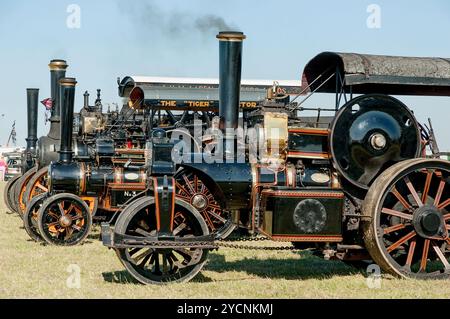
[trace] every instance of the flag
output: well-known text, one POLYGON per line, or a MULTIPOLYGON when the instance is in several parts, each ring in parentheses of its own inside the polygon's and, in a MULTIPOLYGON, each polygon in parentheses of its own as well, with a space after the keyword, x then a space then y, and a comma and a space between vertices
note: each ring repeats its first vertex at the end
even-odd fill
POLYGON ((45 99, 42 101, 41 102, 45 107, 47 110, 51 110, 53 105, 53 102, 51 98, 46 98, 48 99, 45 99))

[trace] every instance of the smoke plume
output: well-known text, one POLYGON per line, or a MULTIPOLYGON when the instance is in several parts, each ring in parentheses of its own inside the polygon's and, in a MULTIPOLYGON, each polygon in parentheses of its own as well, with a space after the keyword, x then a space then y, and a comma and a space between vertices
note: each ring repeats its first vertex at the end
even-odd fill
POLYGON ((171 11, 164 11, 152 1, 119 1, 119 9, 126 14, 139 31, 146 32, 159 32, 171 38, 182 38, 194 33, 206 38, 210 38, 220 31, 235 31, 240 29, 237 26, 230 24, 223 18, 213 14, 197 15, 187 12, 183 12, 175 10, 171 11))

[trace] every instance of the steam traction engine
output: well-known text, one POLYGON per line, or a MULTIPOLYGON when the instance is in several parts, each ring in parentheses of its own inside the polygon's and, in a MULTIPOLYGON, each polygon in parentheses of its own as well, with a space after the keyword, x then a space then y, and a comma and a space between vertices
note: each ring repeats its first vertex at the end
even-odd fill
MULTIPOLYGON (((124 171, 122 186, 130 190, 138 183, 142 193, 127 200, 113 228, 109 223, 102 224, 102 238, 104 245, 113 248, 130 274, 142 283, 151 284, 186 281, 192 278, 202 269, 210 250, 218 248, 221 241, 236 227, 244 228, 252 235, 262 235, 274 240, 293 242, 297 248, 312 248, 325 257, 346 260, 372 258, 385 271, 398 276, 418 278, 446 278, 449 272, 450 163, 436 158, 440 155, 433 152, 433 158, 425 158, 425 146, 435 144, 434 136, 419 125, 411 111, 401 102, 388 94, 450 95, 449 66, 443 59, 399 58, 325 52, 308 62, 303 75, 303 93, 336 92, 336 114, 328 128, 317 124, 304 125, 298 111, 304 109, 300 103, 288 103, 269 93, 265 102, 246 116, 246 143, 239 139, 240 131, 238 125, 242 43, 246 36, 238 32, 225 32, 218 35, 220 42, 220 77, 219 130, 215 130, 214 146, 197 153, 182 150, 180 142, 169 138, 163 130, 153 129, 146 137, 145 165, 134 171, 124 171), (262 145, 261 151, 254 155, 254 145, 262 145)), ((70 131, 65 130, 62 134, 60 160, 51 164, 49 170, 49 197, 39 211, 39 229, 54 240, 83 238, 90 223, 88 210, 81 198, 87 190, 113 189, 115 171, 106 172, 99 165, 87 171, 72 158, 70 131)), ((74 80, 63 79, 63 120, 69 123, 73 108, 74 80)), ((130 93, 130 100, 145 107, 145 93, 137 88, 130 93)))

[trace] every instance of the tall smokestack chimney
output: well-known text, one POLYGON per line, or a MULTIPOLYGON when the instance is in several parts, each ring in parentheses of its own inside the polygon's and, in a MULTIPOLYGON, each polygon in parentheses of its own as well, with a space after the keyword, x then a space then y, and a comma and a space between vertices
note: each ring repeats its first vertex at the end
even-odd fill
POLYGON ((68 66, 65 60, 56 59, 51 61, 49 65, 51 76, 51 97, 53 105, 50 118, 51 126, 49 131, 48 136, 54 139, 58 139, 60 132, 60 125, 61 103, 61 89, 59 83, 61 79, 65 77, 66 71, 68 66))
POLYGON ((37 119, 38 115, 37 113, 38 107, 39 93, 39 89, 29 88, 27 90, 27 132, 27 136, 26 140, 27 144, 26 153, 26 165, 28 170, 34 165, 33 158, 36 152, 37 134, 37 119))
POLYGON ((219 73, 219 114, 221 122, 220 129, 232 128, 237 128, 238 124, 238 120, 240 97, 241 74, 242 62, 242 43, 246 36, 241 32, 221 32, 216 36, 219 41, 220 66, 219 73))
POLYGON ((221 32, 216 36, 219 41, 219 54, 220 58, 219 65, 219 106, 220 128, 224 133, 225 137, 225 157, 233 157, 235 146, 235 136, 227 133, 227 129, 236 129, 238 126, 238 122, 240 98, 241 72, 242 66, 242 45, 243 41, 247 37, 241 32, 221 32))
POLYGON ((77 83, 75 78, 63 78, 59 81, 61 88, 61 125, 60 152, 60 161, 64 163, 71 163, 73 155, 72 148, 72 138, 73 130, 74 110, 75 88, 77 83))
POLYGON ((37 121, 38 113, 37 115, 38 107, 39 93, 39 89, 27 88, 27 119, 28 125, 27 127, 28 131, 28 135, 26 139, 27 143, 27 150, 32 152, 36 150, 37 134, 37 121))

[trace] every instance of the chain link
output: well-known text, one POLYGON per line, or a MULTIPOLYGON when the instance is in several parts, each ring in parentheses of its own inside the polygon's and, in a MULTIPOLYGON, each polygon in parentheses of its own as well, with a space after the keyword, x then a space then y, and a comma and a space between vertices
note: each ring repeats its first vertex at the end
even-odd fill
POLYGON ((254 250, 277 251, 289 251, 300 250, 292 246, 274 246, 264 247, 248 245, 236 244, 233 242, 258 242, 267 241, 270 239, 266 237, 238 237, 240 238, 226 239, 221 239, 217 241, 213 242, 200 242, 171 242, 149 241, 144 242, 146 246, 153 247, 157 249, 172 248, 177 248, 210 249, 217 249, 220 247, 236 249, 247 250, 254 250))
POLYGON ((228 248, 248 250, 257 250, 276 251, 280 251, 287 250, 291 251, 296 250, 301 250, 292 246, 274 246, 264 247, 247 245, 243 245, 231 243, 225 243, 228 242, 254 242, 267 241, 271 239, 264 237, 259 237, 253 236, 251 237, 241 237, 233 239, 222 239, 218 242, 218 246, 228 248))

